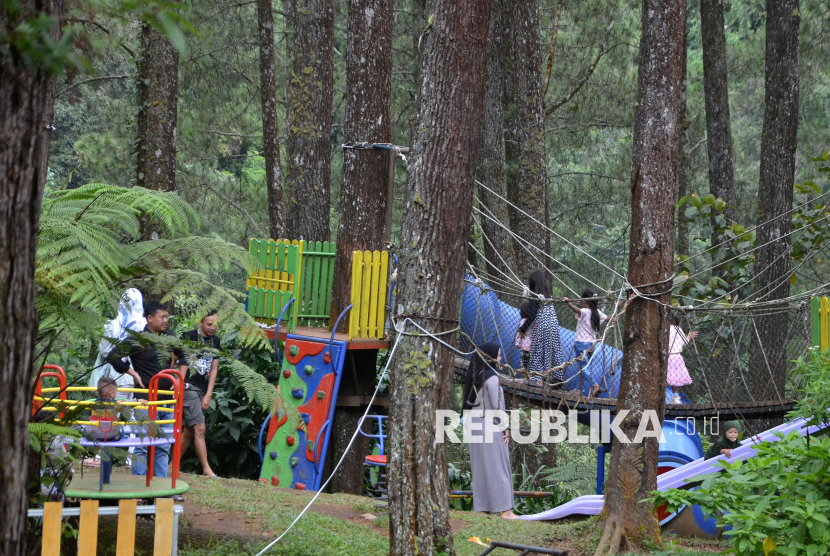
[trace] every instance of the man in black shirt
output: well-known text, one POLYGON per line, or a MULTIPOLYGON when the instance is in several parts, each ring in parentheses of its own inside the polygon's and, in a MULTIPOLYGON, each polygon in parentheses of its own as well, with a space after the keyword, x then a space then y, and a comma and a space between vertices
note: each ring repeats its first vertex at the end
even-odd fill
MULTIPOLYGON (((207 350, 199 350, 192 357, 194 362, 191 366, 189 376, 187 377, 183 403, 184 411, 184 430, 182 436, 182 455, 188 449, 191 440, 193 440, 205 476, 216 477, 209 464, 205 440, 205 420, 203 411, 208 409, 212 395, 218 371, 218 357, 213 353, 207 350)), ((184 333, 181 339, 217 350, 221 349, 220 341, 217 335, 216 310, 212 310, 200 322, 199 328, 184 333)))
MULTIPOLYGON (((118 373, 131 375, 137 388, 148 388, 152 378, 166 368, 171 359, 169 354, 160 354, 155 346, 142 346, 133 337, 129 336, 113 349, 106 359, 118 373)), ((161 303, 151 299, 144 304, 144 312, 147 322, 144 332, 158 335, 173 336, 167 329, 168 321, 168 309, 161 303)), ((153 476, 166 478, 169 458, 169 444, 156 445, 153 476)), ((133 475, 146 475, 148 447, 141 446, 135 449, 131 471, 133 475)), ((179 370, 184 372, 187 367, 184 352, 179 349, 172 350, 180 360, 179 370)), ((134 414, 136 421, 146 421, 149 413, 145 410, 135 409, 134 414)), ((159 389, 172 389, 172 383, 167 379, 159 381, 159 389)), ((149 396, 145 393, 136 393, 135 398, 146 401, 149 396)), ((159 419, 168 418, 163 414, 159 414, 159 419)))

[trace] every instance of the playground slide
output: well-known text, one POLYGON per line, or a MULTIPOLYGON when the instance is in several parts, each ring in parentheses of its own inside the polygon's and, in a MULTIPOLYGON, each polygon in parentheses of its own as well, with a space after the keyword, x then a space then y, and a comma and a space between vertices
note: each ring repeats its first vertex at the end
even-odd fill
MULTIPOLYGON (((711 465, 716 459, 726 459, 729 463, 755 456, 755 443, 759 441, 774 441, 778 439, 776 432, 787 435, 791 432, 796 431, 801 435, 816 433, 820 430, 819 426, 807 427, 804 418, 799 420, 776 427, 749 439, 744 440, 739 448, 732 451, 732 457, 727 459, 723 456, 709 460, 701 458, 658 476, 657 489, 664 490, 683 487, 696 477, 713 472, 720 468, 711 465)), ((520 516, 520 519, 528 521, 547 520, 555 520, 574 515, 600 515, 604 502, 604 495, 587 495, 576 498, 567 503, 547 511, 532 515, 520 516)))

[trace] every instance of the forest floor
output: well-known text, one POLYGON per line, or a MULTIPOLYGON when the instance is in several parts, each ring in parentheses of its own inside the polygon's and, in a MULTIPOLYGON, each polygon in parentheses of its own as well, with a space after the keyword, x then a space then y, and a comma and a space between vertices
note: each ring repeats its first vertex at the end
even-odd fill
MULTIPOLYGON (((187 494, 179 534, 180 556, 221 556, 235 554, 255 554, 289 525, 313 496, 313 492, 277 488, 247 480, 223 479, 210 479, 199 476, 183 475, 191 488, 187 494)), ((370 555, 385 556, 389 551, 388 512, 371 498, 340 494, 323 494, 289 534, 267 553, 274 556, 298 556, 326 554, 347 556, 370 555)), ((472 541, 475 536, 487 545, 487 538, 564 550, 575 556, 592 555, 599 539, 595 519, 564 524, 504 520, 499 517, 470 512, 453 511, 450 517, 457 556, 475 556, 486 548, 472 541)), ((666 536, 662 550, 651 554, 711 554, 729 549, 731 545, 722 542, 682 539, 666 536)), ((513 554, 508 550, 500 549, 493 554, 513 554)))

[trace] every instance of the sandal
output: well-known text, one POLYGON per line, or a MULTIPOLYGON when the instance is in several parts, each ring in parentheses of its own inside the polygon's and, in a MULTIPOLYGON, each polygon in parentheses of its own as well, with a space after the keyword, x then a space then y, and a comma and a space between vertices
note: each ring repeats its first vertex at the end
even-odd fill
POLYGON ((183 496, 179 495, 175 495, 174 497, 173 495, 173 501, 176 503, 181 503, 185 502, 185 498, 183 496))

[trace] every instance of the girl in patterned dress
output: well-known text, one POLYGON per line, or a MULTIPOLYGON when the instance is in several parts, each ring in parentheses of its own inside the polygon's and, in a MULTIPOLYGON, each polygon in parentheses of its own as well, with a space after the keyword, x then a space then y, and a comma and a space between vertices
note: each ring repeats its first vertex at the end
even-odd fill
MULTIPOLYGON (((540 270, 534 270, 528 276, 528 287, 531 293, 530 308, 529 313, 532 317, 532 338, 528 371, 532 373, 544 373, 555 367, 560 367, 563 361, 562 356, 559 325, 555 309, 551 302, 543 303, 542 300, 552 298, 544 272, 540 270)), ((548 375, 545 381, 551 383, 555 387, 561 388, 564 375, 563 370, 560 369, 548 375)), ((530 379, 531 384, 539 384, 538 375, 530 379)))

